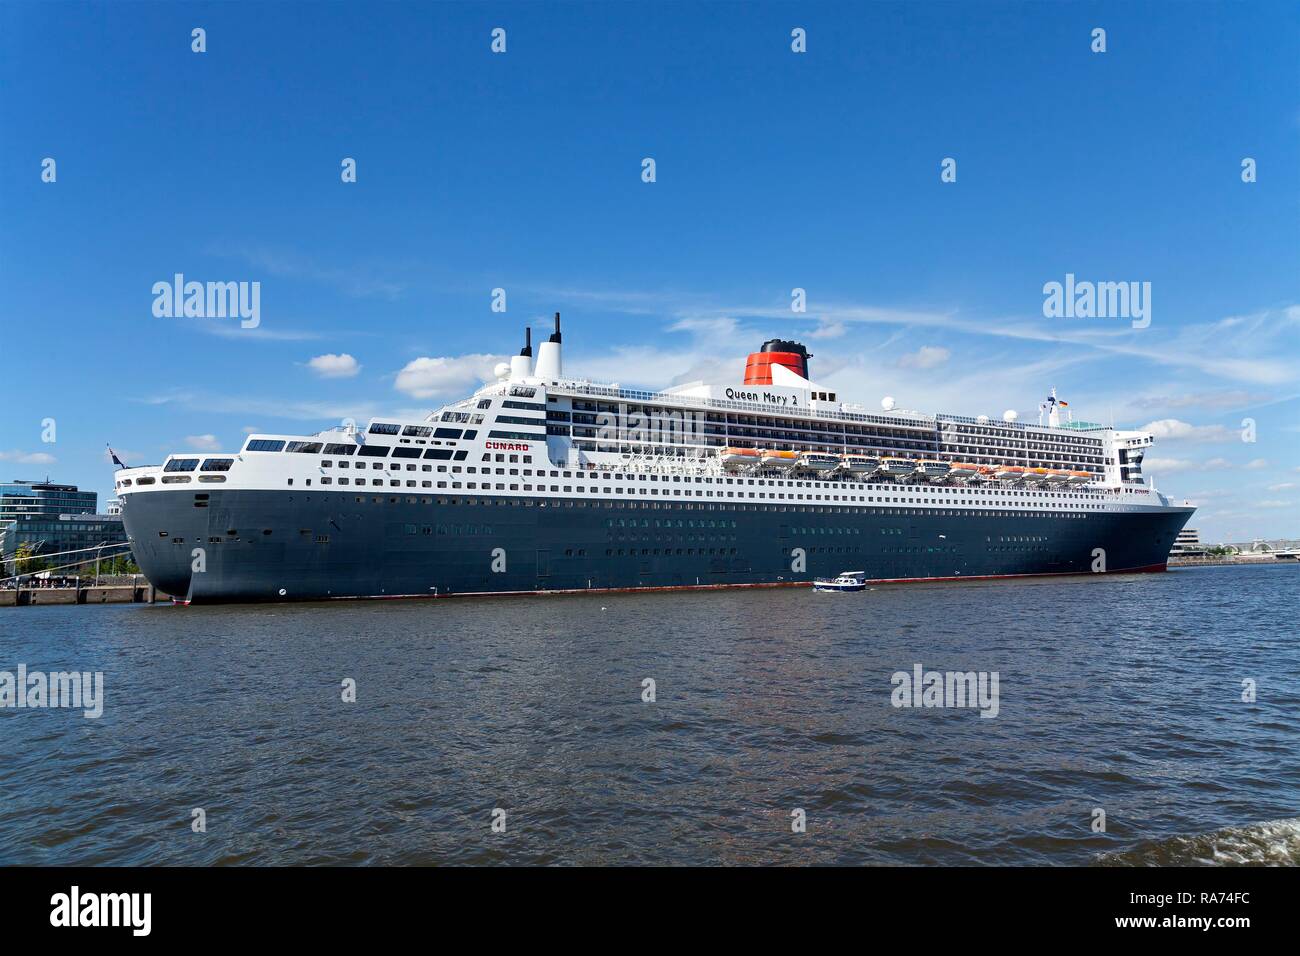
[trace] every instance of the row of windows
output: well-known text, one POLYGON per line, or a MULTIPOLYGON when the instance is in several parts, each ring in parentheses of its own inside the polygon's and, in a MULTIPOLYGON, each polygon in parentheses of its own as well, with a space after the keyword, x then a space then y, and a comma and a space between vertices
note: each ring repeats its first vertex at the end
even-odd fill
MULTIPOLYGON (((913 503, 968 504, 973 502, 943 502, 936 499, 918 499, 891 497, 826 495, 719 491, 716 497, 739 498, 809 500, 862 501, 870 503, 913 503)), ((525 492, 546 492, 573 494, 623 494, 626 490, 622 487, 571 485, 552 485, 524 483, 521 490, 525 492)), ((521 491, 520 483, 461 481, 438 481, 435 487, 442 488, 477 490, 521 491)), ((697 489, 665 489, 664 495, 674 494, 683 496, 714 497, 716 492, 697 489)), ((983 512, 938 509, 921 512, 935 514, 988 514, 992 512, 983 512)), ((1081 510, 1101 510, 1101 505, 1063 504, 1058 507, 1081 510)), ((319 479, 322 486, 334 483, 328 475, 319 479)), ((401 481, 391 478, 389 487, 402 487, 401 481)), ((418 487, 431 488, 434 484, 424 480, 418 487)), ((650 488, 649 494, 656 497, 659 493, 659 488, 650 488)), ((406 480, 406 487, 417 487, 415 480, 406 480)), ((338 484, 349 484, 348 478, 340 476, 338 484)), ((356 478, 355 484, 366 484, 366 479, 356 478)), ((287 478, 286 485, 293 486, 294 478, 287 478)), ((310 486, 313 479, 307 478, 303 484, 310 486)), ((383 479, 375 479, 373 483, 383 485, 383 479)))
MULTIPOLYGON (((182 472, 192 472, 199 464, 199 458, 187 458, 181 459, 173 458, 167 462, 164 468, 164 472, 175 473, 182 472)), ((205 459, 200 470, 204 472, 228 472, 235 461, 231 458, 205 459)))
MULTIPOLYGON (((686 509, 791 513, 817 513, 932 516, 968 516, 1021 518, 1083 519, 1088 515, 1045 512, 987 511, 844 507, 784 504, 778 505, 731 503, 721 504, 703 503, 568 499, 556 500, 526 498, 432 497, 355 497, 355 503, 392 504, 406 504, 469 506, 580 508, 632 510, 640 509, 686 509)), ((901 534, 903 529, 893 529, 888 533, 901 534)))
MULTIPOLYGON (((767 440, 781 444, 820 444, 829 452, 849 446, 882 450, 924 450, 955 446, 944 438, 950 423, 884 427, 844 425, 827 421, 712 414, 629 405, 625 413, 619 413, 618 406, 574 400, 572 417, 562 411, 547 413, 552 421, 570 421, 578 425, 600 426, 600 436, 594 428, 574 428, 572 434, 584 438, 598 437, 636 442, 656 440, 672 444, 699 444, 698 435, 767 440), (663 437, 650 439, 651 430, 663 437)), ((1048 460, 1100 463, 1101 440, 1076 436, 1028 433, 1022 431, 961 428, 963 449, 989 449, 990 455, 1012 447, 1048 460), (1006 437, 981 437, 986 434, 995 434, 1006 437)), ((555 427, 552 434, 570 434, 567 428, 555 427)))

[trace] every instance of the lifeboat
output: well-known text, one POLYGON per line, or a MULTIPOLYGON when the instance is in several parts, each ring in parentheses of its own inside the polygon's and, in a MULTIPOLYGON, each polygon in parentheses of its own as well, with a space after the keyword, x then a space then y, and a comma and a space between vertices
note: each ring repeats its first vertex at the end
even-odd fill
POLYGON ((936 480, 944 477, 949 474, 951 468, 950 464, 946 462, 925 460, 917 462, 915 472, 919 477, 923 477, 930 480, 936 480))
POLYGON ((735 470, 756 464, 760 458, 760 454, 756 449, 727 447, 719 453, 723 466, 729 470, 735 470))
POLYGON ((1028 484, 1036 485, 1041 484, 1045 481, 1049 469, 1038 467, 1028 467, 1024 469, 1023 480, 1028 484))
POLYGON ((763 466, 787 469, 793 467, 798 457, 795 452, 783 450, 763 450, 761 454, 760 461, 763 466))
POLYGON ((803 452, 798 455, 797 462, 798 467, 809 470, 822 472, 834 470, 840 467, 841 461, 839 456, 827 453, 803 452))
POLYGON ((1027 468, 1019 466, 1003 466, 997 466, 994 470, 994 477, 1000 480, 1019 480, 1023 478, 1027 468))
POLYGON ((1048 469, 1045 479, 1047 484, 1056 485, 1065 483, 1069 477, 1069 471, 1054 469, 1048 469))
POLYGON ((915 473, 916 463, 908 459, 887 457, 880 460, 879 472, 892 477, 904 477, 915 473))
POLYGON ((880 459, 874 456, 850 454, 843 457, 843 464, 851 474, 860 475, 868 475, 873 473, 880 467, 880 459))
POLYGON ((972 478, 977 476, 980 471, 979 466, 973 464, 959 463, 952 463, 947 474, 949 477, 958 478, 972 478))
POLYGON ((1084 471, 1070 471, 1066 480, 1070 484, 1085 484, 1094 480, 1095 476, 1088 472, 1084 471))

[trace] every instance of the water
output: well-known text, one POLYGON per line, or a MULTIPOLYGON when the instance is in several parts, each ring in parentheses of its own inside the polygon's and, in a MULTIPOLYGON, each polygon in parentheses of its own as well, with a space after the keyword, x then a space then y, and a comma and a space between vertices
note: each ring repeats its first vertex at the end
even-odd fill
POLYGON ((680 863, 1110 864, 1300 861, 1300 746, 1294 721, 1300 698, 1300 567, 1207 568, 1141 576, 881 587, 859 595, 816 594, 805 589, 233 607, 38 607, 0 610, 0 669, 104 671, 106 704, 98 721, 69 710, 0 710, 0 862, 41 864, 680 863), (891 707, 891 673, 927 668, 999 672, 999 713, 891 707), (794 808, 807 811, 807 833, 790 832, 794 808), (191 832, 192 809, 206 811, 207 833, 191 832), (340 700, 345 677, 357 681, 357 703, 340 700), (1242 702, 1243 678, 1257 681, 1257 702, 1242 702), (506 832, 491 832, 493 808, 506 810, 506 832), (1094 807, 1106 811, 1105 833, 1091 831, 1094 807), (656 681, 657 702, 640 700, 646 677, 656 681))

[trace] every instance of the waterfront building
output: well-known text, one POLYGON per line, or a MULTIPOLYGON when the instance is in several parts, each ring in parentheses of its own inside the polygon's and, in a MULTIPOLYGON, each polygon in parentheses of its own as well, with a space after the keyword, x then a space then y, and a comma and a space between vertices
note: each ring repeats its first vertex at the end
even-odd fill
POLYGON ((1190 557, 1207 555, 1207 551, 1200 541, 1198 529, 1185 528, 1177 534, 1170 556, 1190 557))
MULTIPOLYGON (((126 537, 119 509, 117 514, 96 514, 97 492, 80 490, 74 485, 27 481, 14 481, 0 486, 0 562, 9 574, 16 553, 23 547, 34 557, 56 566, 95 556, 92 549, 125 541, 126 537)), ((103 553, 108 558, 129 553, 120 548, 105 547, 103 553)))

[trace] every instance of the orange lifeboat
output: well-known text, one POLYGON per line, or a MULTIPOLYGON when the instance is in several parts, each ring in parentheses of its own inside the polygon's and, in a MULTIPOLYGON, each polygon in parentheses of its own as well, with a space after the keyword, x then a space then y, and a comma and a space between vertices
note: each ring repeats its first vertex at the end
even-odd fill
POLYGON ((768 467, 774 467, 786 469, 793 467, 799 457, 795 452, 786 450, 765 450, 761 452, 760 459, 762 465, 768 467))
POLYGON ((733 470, 756 464, 759 460, 760 454, 757 449, 727 447, 720 451, 719 456, 725 469, 733 470))

